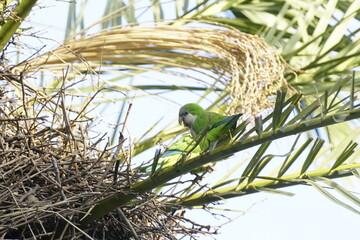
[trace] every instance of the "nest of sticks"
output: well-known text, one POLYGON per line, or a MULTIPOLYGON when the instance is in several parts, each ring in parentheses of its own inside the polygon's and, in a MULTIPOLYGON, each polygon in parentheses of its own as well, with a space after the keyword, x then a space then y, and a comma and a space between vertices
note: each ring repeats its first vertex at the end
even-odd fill
POLYGON ((25 83, 24 74, 16 75, 2 71, 0 77, 0 239, 52 239, 59 225, 65 224, 67 231, 55 238, 64 239, 173 239, 177 236, 201 233, 209 233, 210 228, 192 222, 183 217, 184 212, 170 213, 161 210, 162 203, 156 199, 152 193, 147 193, 137 196, 139 204, 129 205, 110 213, 86 226, 79 225, 80 219, 97 201, 129 187, 128 182, 135 183, 142 178, 138 175, 125 170, 127 168, 120 168, 118 181, 114 184, 114 150, 104 146, 102 137, 94 138, 89 137, 89 130, 88 123, 92 121, 84 112, 73 110, 65 104, 66 94, 64 90, 48 96, 45 92, 34 88, 25 83))

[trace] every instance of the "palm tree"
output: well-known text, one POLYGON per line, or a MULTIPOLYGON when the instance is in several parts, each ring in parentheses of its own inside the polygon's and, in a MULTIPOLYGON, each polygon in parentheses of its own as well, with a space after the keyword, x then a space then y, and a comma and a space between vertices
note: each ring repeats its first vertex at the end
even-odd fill
MULTIPOLYGON (((184 226, 176 229, 176 220, 182 219, 182 210, 200 206, 207 207, 212 203, 263 191, 292 195, 281 188, 296 185, 311 185, 331 200, 359 215, 360 198, 331 179, 357 175, 359 149, 357 148, 358 132, 356 128, 360 114, 357 92, 359 82, 355 72, 359 64, 359 28, 353 29, 351 23, 359 21, 360 1, 330 1, 238 1, 204 1, 196 4, 181 0, 171 7, 177 19, 165 21, 164 11, 168 3, 152 2, 151 6, 139 7, 132 0, 127 4, 108 0, 103 20, 88 27, 83 26, 83 15, 76 15, 76 4, 71 2, 65 43, 53 50, 33 57, 11 68, 15 72, 46 76, 40 85, 36 80, 22 87, 33 94, 31 98, 18 94, 24 103, 21 108, 29 119, 40 116, 40 112, 49 112, 54 114, 51 129, 63 130, 64 138, 59 132, 56 138, 63 141, 64 151, 59 154, 69 162, 69 169, 76 169, 76 159, 88 159, 84 149, 94 149, 96 157, 89 164, 77 163, 85 169, 101 169, 101 173, 93 173, 86 177, 80 173, 99 193, 95 199, 76 197, 84 206, 72 205, 82 214, 66 213, 60 222, 69 224, 79 234, 86 234, 74 225, 81 222, 83 229, 101 219, 106 222, 112 211, 117 210, 116 217, 124 223, 124 236, 159 236, 155 229, 160 226, 164 230, 159 235, 170 238, 170 233, 193 234, 204 231, 204 226, 188 221, 197 230, 191 231, 184 226), (208 109, 229 113, 241 111, 247 113, 250 120, 241 123, 232 143, 195 157, 183 159, 173 166, 155 171, 145 177, 136 171, 143 163, 144 152, 152 152, 154 146, 167 145, 169 140, 185 131, 170 122, 168 126, 155 123, 143 132, 142 136, 134 138, 125 132, 131 110, 131 99, 158 99, 169 104, 171 98, 176 99, 179 91, 189 94, 195 101, 207 105, 208 109), (95 128, 99 121, 92 120, 92 109, 107 113, 110 104, 120 109, 110 140, 104 145, 98 144, 103 137, 83 134, 85 127, 95 128), (255 147, 252 155, 237 164, 217 182, 208 181, 218 170, 194 178, 187 173, 202 166, 237 156, 255 147), (153 219, 151 224, 136 229, 130 222, 155 205, 160 212, 144 219, 153 219), (295 135, 282 154, 274 154, 269 147, 273 142, 295 135), (154 23, 148 27, 141 23, 141 10, 153 13, 154 23), (120 169, 118 178, 114 186, 111 170, 115 162, 120 169), (335 197, 327 188, 333 189, 350 201, 352 205, 335 197), (154 222, 154 217, 169 219, 170 215, 173 223, 154 222), (25 101, 36 103, 34 109, 27 111, 25 101), (142 209, 134 218, 132 209, 142 209), (107 159, 108 163, 100 164, 98 159, 107 159), (93 31, 98 26, 103 28, 99 31, 93 31)), ((62 234, 65 227, 60 223, 54 234, 62 234)), ((65 185, 59 172, 57 181, 65 185)), ((78 173, 68 172, 69 176, 76 177, 78 173)), ((60 197, 69 194, 59 191, 60 197)), ((154 159, 160 158, 157 150, 154 159)), ((184 100, 177 100, 181 106, 184 100)))

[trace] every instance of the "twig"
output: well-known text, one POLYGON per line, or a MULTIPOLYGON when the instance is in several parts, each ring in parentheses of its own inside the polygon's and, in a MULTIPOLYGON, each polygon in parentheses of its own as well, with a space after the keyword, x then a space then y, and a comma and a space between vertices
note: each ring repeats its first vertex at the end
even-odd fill
MULTIPOLYGON (((22 100, 23 106, 22 106, 24 110, 26 118, 28 118, 29 117, 27 109, 28 104, 26 104, 26 96, 25 89, 23 81, 24 81, 23 78, 24 71, 20 72, 20 76, 19 79, 21 87, 22 93, 22 100)), ((30 134, 29 126, 27 121, 24 122, 27 133, 30 134)), ((32 138, 28 138, 28 147, 31 147, 32 138)))
MULTIPOLYGON (((66 218, 57 212, 47 211, 50 212, 54 213, 58 216, 68 224, 72 226, 72 227, 76 229, 83 234, 88 238, 92 240, 96 240, 93 238, 81 229, 75 225, 70 221, 66 218)), ((66 232, 62 232, 63 235, 66 232)))
POLYGON ((43 116, 41 117, 33 117, 17 118, 9 118, 3 119, 5 118, 0 118, 0 122, 11 122, 22 121, 37 120, 47 120, 45 119, 49 117, 47 116, 43 116))
POLYGON ((54 167, 56 178, 57 181, 59 185, 59 190, 61 195, 64 200, 66 200, 67 199, 62 188, 62 185, 60 177, 60 172, 58 167, 56 158, 52 158, 52 162, 54 167))
POLYGON ((114 164, 125 140, 122 134, 123 133, 120 133, 119 140, 117 147, 114 153, 110 162, 107 166, 106 169, 99 180, 97 184, 97 186, 102 186, 100 185, 104 182, 103 181, 114 164))
POLYGON ((129 228, 135 239, 136 240, 140 240, 140 239, 137 234, 134 228, 133 228, 131 223, 130 222, 126 217, 120 208, 117 208, 116 210, 118 214, 120 219, 122 219, 129 228))
MULTIPOLYGON (((117 159, 116 162, 115 167, 114 178, 114 182, 116 182, 118 176, 118 172, 120 164, 120 161, 117 157, 121 149, 123 152, 122 147, 122 146, 125 141, 125 139, 121 131, 119 134, 119 138, 117 147, 113 156, 112 159, 113 160, 117 159)), ((130 187, 130 183, 129 176, 127 176, 128 182, 130 187)), ((113 162, 112 160, 111 162, 113 162)))
MULTIPOLYGON (((127 171, 126 177, 127 175, 128 186, 131 186, 130 175, 130 166, 131 160, 130 158, 131 154, 128 154, 129 158, 124 154, 124 156, 125 161, 127 164, 126 173, 127 171)), ((125 142, 125 140, 122 133, 124 132, 125 128, 132 105, 132 103, 130 103, 125 118, 122 129, 120 133, 120 135, 119 139, 120 139, 121 135, 125 142)), ((114 180, 115 182, 117 181, 117 177, 120 165, 120 159, 118 159, 116 163, 115 168, 114 180)), ((121 149, 123 153, 125 152, 124 151, 121 144, 121 149)), ((117 153, 116 155, 113 156, 117 156, 117 153)))
MULTIPOLYGON (((72 127, 69 120, 66 110, 65 101, 65 83, 66 79, 69 69, 69 67, 67 67, 66 72, 63 72, 62 84, 60 93, 61 102, 61 106, 63 113, 63 119, 68 133, 70 134, 72 140, 71 142, 69 138, 69 144, 71 152, 75 152, 76 154, 80 154, 75 137, 72 131, 72 127), (72 144, 74 147, 74 149, 72 149, 72 144)), ((69 164, 69 168, 70 170, 73 165, 73 161, 71 161, 71 163, 69 164)))
POLYGON ((27 197, 35 193, 37 193, 35 192, 39 189, 39 185, 37 184, 34 188, 27 192, 20 198, 18 202, 19 202, 19 203, 24 201, 27 197))

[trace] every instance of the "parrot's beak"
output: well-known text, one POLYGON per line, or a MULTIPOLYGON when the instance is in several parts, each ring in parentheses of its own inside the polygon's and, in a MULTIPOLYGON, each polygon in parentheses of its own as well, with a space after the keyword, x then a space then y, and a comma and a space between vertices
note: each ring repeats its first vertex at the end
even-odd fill
POLYGON ((179 124, 182 125, 183 125, 184 121, 183 117, 179 117, 178 120, 179 124))

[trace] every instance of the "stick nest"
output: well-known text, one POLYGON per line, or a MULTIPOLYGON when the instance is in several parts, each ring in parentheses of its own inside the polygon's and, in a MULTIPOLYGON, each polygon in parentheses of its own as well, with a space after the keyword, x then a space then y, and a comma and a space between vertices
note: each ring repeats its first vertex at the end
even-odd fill
POLYGON ((150 192, 137 196, 138 204, 130 205, 111 213, 87 226, 83 226, 79 224, 81 216, 99 200, 129 187, 129 182, 134 183, 140 180, 140 176, 120 168, 117 184, 113 183, 113 150, 103 147, 99 151, 101 139, 90 139, 89 134, 88 123, 92 121, 84 112, 74 110, 65 104, 66 95, 64 91, 49 95, 26 84, 22 74, 16 75, 3 71, 0 75, 0 201, 0 238, 21 239, 41 239, 53 236, 56 230, 61 224, 65 224, 67 231, 56 238, 71 239, 174 239, 174 234, 189 235, 196 233, 209 233, 209 228, 191 222, 182 217, 182 214, 174 214, 163 212, 159 209, 162 205, 150 192), (70 114, 73 120, 69 120, 70 114))

